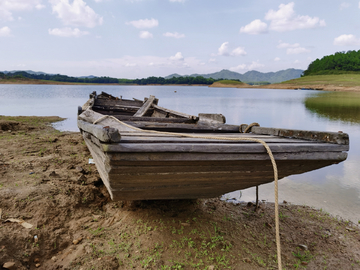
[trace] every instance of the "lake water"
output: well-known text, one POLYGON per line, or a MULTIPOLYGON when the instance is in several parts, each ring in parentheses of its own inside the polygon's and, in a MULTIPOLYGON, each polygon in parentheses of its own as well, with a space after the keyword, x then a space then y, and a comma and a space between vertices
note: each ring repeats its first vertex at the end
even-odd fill
MULTIPOLYGON (((308 173, 286 177, 279 182, 279 202, 285 200, 294 204, 304 204, 318 208, 356 223, 360 220, 360 93, 347 93, 316 91, 282 90, 270 89, 240 89, 174 86, 102 86, 48 85, 0 85, 0 115, 27 115, 46 116, 55 115, 68 119, 55 125, 59 130, 78 131, 76 124, 77 106, 84 104, 92 91, 105 92, 128 99, 135 98, 142 99, 154 94, 159 100, 159 105, 168 108, 190 114, 207 113, 221 113, 226 116, 228 124, 237 124, 257 122, 264 127, 273 127, 295 129, 327 131, 342 131, 348 133, 350 137, 350 148, 348 159, 342 163, 308 173)), ((229 198, 235 198, 246 201, 255 201, 255 188, 244 190, 225 195, 229 198)), ((273 183, 260 186, 259 190, 260 200, 274 201, 273 183)))

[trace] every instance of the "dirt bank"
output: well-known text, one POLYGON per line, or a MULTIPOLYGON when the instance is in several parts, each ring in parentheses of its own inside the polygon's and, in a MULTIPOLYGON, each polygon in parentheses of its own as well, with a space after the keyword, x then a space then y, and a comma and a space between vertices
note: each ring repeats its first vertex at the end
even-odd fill
MULTIPOLYGON (((225 203, 216 198, 205 200, 186 200, 166 201, 114 202, 110 200, 107 192, 100 179, 94 165, 88 164, 90 156, 79 133, 60 132, 51 128, 47 123, 61 119, 55 117, 0 117, 0 269, 13 265, 11 269, 223 269, 277 269, 273 204, 263 202, 255 213, 253 205, 225 203), (22 220, 26 222, 21 224, 15 221, 22 220)), ((323 212, 306 207, 283 203, 280 209, 280 223, 283 265, 285 269, 360 269, 360 230, 355 224, 337 219, 323 212)))
POLYGON ((360 92, 360 86, 347 86, 347 87, 335 85, 315 84, 305 84, 300 86, 297 84, 286 84, 278 83, 280 84, 258 85, 249 85, 244 83, 244 84, 239 85, 223 84, 219 83, 215 83, 208 87, 230 88, 252 88, 273 89, 292 89, 290 90, 299 89, 321 90, 329 91, 356 92, 360 92))

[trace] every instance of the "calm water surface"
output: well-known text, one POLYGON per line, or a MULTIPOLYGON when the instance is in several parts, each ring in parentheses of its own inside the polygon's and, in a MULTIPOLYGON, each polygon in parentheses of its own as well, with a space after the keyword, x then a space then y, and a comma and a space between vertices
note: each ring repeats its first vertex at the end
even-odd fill
MULTIPOLYGON (((315 91, 283 90, 269 89, 231 89, 200 87, 167 86, 81 86, 37 85, 0 85, 0 115, 30 115, 45 116, 56 115, 68 119, 55 125, 61 130, 77 131, 76 121, 77 111, 77 106, 84 104, 91 92, 95 91, 99 93, 102 91, 128 99, 135 98, 142 99, 154 94, 159 100, 159 105, 165 107, 190 114, 207 113, 221 113, 226 116, 228 124, 237 124, 257 122, 262 126, 271 127, 327 131, 344 131, 350 135, 350 149, 348 159, 342 163, 308 173, 286 177, 279 182, 279 202, 284 200, 296 204, 304 204, 322 209, 336 216, 337 215, 357 223, 360 219, 360 93, 346 93, 315 91)), ((254 188, 224 195, 229 198, 235 198, 246 201, 252 201, 256 198, 254 188)), ((260 199, 274 202, 273 183, 259 187, 260 199)))

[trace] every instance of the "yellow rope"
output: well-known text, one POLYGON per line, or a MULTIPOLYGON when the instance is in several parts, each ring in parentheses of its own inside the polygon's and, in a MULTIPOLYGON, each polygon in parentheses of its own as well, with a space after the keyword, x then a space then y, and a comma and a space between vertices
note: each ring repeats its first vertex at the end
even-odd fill
MULTIPOLYGON (((211 139, 220 140, 224 140, 241 141, 239 140, 248 141, 253 141, 262 144, 265 148, 270 158, 273 168, 274 174, 275 196, 275 217, 276 237, 277 253, 278 269, 280 270, 282 269, 281 256, 280 236, 279 229, 279 221, 278 198, 278 172, 276 163, 274 157, 270 148, 265 141, 260 139, 250 138, 238 138, 224 137, 202 136, 198 135, 184 134, 172 132, 165 132, 150 130, 144 130, 127 124, 114 117, 115 116, 106 115, 94 121, 93 124, 95 124, 107 118, 111 118, 123 125, 132 129, 142 132, 146 132, 159 134, 179 136, 192 138, 211 139)), ((259 124, 253 123, 254 125, 259 124)))

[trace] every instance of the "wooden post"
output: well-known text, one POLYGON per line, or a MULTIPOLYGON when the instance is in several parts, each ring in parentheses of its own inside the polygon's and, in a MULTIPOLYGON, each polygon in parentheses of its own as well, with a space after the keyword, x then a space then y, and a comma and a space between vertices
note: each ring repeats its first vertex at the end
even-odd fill
POLYGON ((260 186, 256 185, 256 198, 255 211, 259 210, 258 209, 259 204, 258 206, 259 199, 258 188, 260 186))

